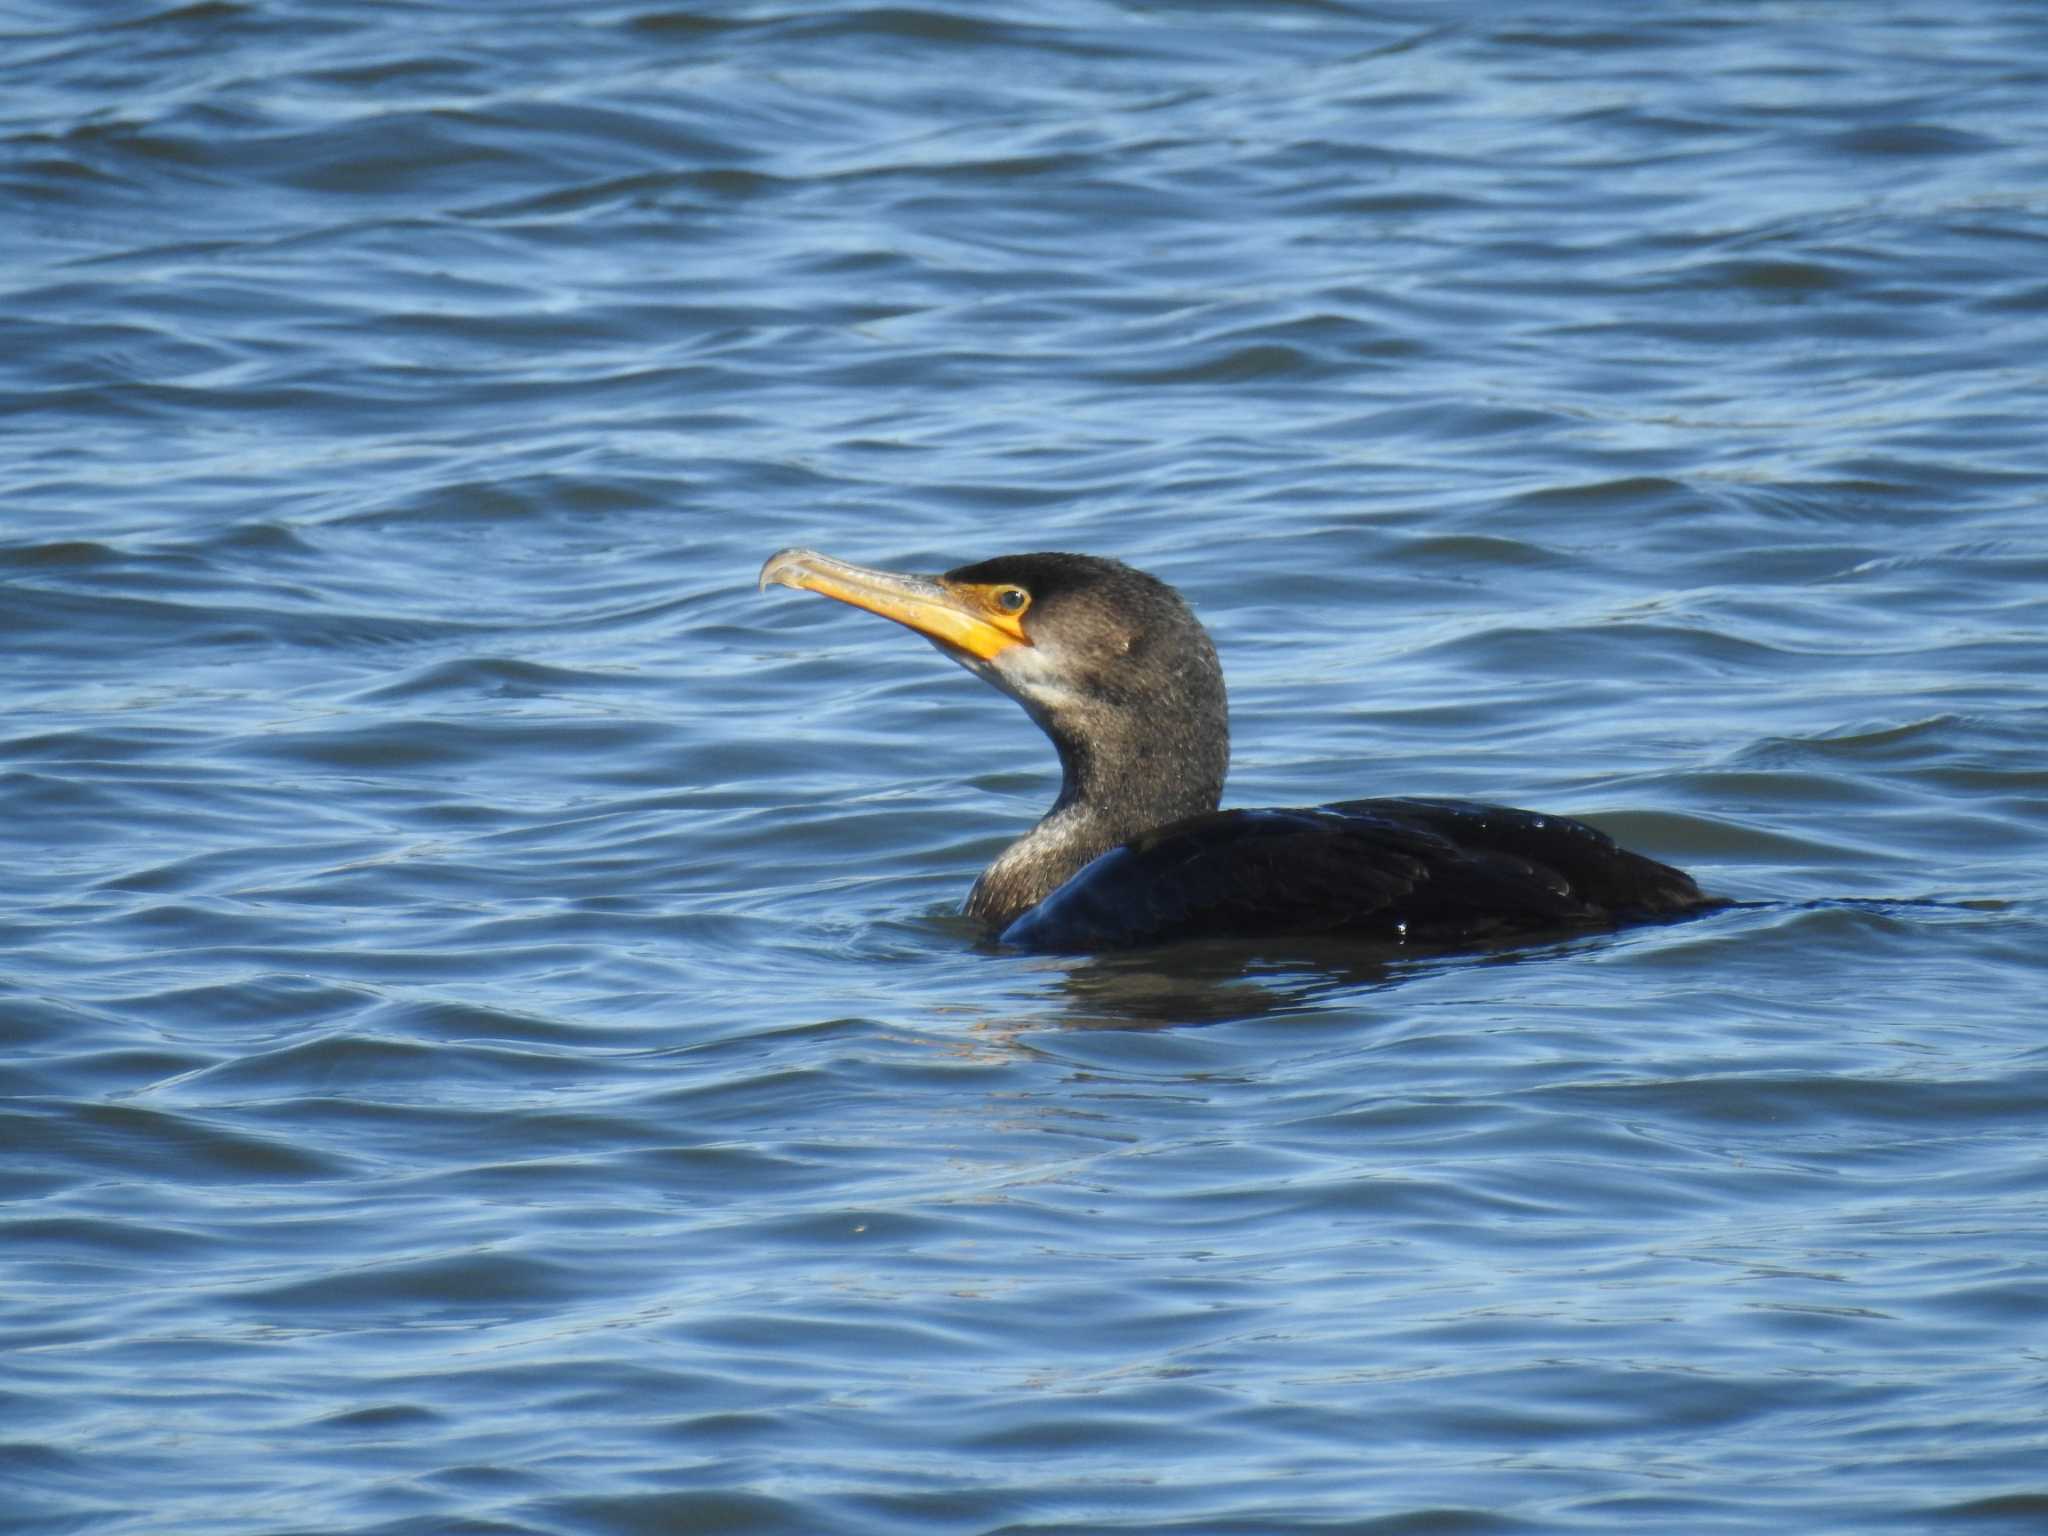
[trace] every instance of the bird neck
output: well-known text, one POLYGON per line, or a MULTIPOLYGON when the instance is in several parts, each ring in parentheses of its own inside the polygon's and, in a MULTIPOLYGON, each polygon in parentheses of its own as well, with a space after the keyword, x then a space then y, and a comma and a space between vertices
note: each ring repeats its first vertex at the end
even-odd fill
POLYGON ((1218 808, 1228 763, 1228 728, 1219 679, 1213 705, 1184 714, 1097 709, 1038 720, 1057 748, 1062 769, 1061 792, 1048 813, 982 873, 968 899, 965 912, 998 932, 1103 853, 1168 822, 1218 808))

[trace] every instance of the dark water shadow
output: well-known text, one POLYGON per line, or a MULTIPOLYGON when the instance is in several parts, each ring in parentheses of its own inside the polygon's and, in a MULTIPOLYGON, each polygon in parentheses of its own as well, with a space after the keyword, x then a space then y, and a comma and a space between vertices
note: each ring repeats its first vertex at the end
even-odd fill
POLYGON ((1148 1029, 1214 1025, 1321 1012, 1369 993, 1383 992, 1454 966, 1517 966, 1597 949, 1623 936, 1612 931, 1494 949, 1423 949, 1320 938, 1207 941, 1132 952, 1048 961, 1065 969, 1051 993, 1059 1006, 1058 1024, 1067 1028, 1148 1029))
POLYGON ((1747 917, 1838 912, 1907 920, 2000 911, 2004 902, 1923 898, 1822 898, 1732 901, 1662 922, 1481 947, 1465 946, 1421 947, 1365 943, 1336 937, 1201 941, 1150 949, 1080 957, 1044 957, 1037 963, 1061 973, 1049 992, 1059 1008, 1057 1019, 1038 1021, 1078 1029, 1151 1029, 1214 1025, 1322 1012, 1366 993, 1384 992, 1457 967, 1512 967, 1592 955, 1658 931, 1747 917))

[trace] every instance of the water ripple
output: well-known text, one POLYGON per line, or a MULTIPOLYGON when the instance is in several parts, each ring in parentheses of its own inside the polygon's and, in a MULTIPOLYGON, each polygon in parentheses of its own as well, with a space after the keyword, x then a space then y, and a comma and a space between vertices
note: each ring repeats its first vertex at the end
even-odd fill
POLYGON ((94 14, 30 3, 4 23, 0 521, 0 832, 11 874, 0 904, 0 1328, 10 1517, 34 1532, 988 1530, 1603 1532, 2040 1526, 2041 1073, 2043 548, 2042 19, 2007 0, 1908 15, 1585 7, 1548 19, 1475 6, 849 6, 324 7, 123 0, 94 14), (973 872, 1052 800, 1056 759, 1018 711, 893 627, 752 589, 764 553, 793 543, 931 571, 1020 546, 1118 553, 1189 592, 1231 674, 1237 803, 1461 793, 1586 815, 1743 902, 1704 921, 1477 956, 1382 957, 1272 944, 1057 961, 990 950, 956 911, 973 872))

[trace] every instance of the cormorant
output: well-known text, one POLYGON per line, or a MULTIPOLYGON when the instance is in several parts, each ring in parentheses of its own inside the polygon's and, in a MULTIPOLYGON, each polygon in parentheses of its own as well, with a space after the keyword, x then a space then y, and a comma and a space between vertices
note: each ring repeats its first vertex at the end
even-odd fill
POLYGON ((813 591, 897 621, 1018 702, 1055 745, 1064 780, 1052 809, 978 877, 964 909, 1003 944, 1044 951, 1083 952, 1215 937, 1341 936, 1384 945, 1462 947, 1667 919, 1717 906, 1685 873, 1632 852, 1580 821, 1453 799, 1365 799, 1305 808, 1218 811, 1229 751, 1225 681, 1210 638, 1179 594, 1161 580, 1111 559, 1068 553, 1011 554, 928 577, 863 568, 804 549, 785 549, 765 562, 758 582, 813 591))

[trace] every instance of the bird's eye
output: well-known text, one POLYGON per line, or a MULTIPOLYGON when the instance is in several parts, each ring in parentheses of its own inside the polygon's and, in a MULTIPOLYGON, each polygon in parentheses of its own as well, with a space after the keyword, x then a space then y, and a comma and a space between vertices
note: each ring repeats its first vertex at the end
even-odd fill
POLYGON ((999 590, 994 595, 993 601, 996 608, 1005 613, 1014 615, 1022 612, 1029 602, 1029 595, 1021 589, 1012 587, 999 590))

